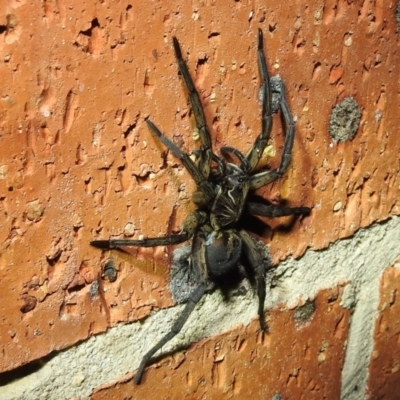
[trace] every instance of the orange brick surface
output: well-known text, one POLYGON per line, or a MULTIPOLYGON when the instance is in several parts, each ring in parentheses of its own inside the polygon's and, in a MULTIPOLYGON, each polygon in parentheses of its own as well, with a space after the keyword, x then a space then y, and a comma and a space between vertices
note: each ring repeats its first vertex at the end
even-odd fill
POLYGON ((386 270, 382 278, 380 290, 381 290, 380 306, 375 331, 374 349, 370 366, 370 373, 368 385, 369 396, 373 399, 398 400, 400 391, 400 322, 399 318, 400 312, 400 302, 398 296, 400 289, 400 270, 392 267, 386 270))
POLYGON ((313 304, 315 311, 308 313, 306 318, 301 318, 301 309, 290 311, 273 310, 270 314, 270 333, 264 336, 260 333, 258 321, 254 321, 246 328, 240 327, 210 340, 204 340, 194 345, 188 350, 167 358, 149 368, 141 386, 134 386, 131 380, 121 382, 114 386, 98 389, 97 393, 91 396, 91 400, 134 398, 143 399, 165 399, 166 393, 170 399, 250 399, 254 397, 261 399, 272 399, 274 395, 280 395, 282 399, 327 399, 331 400, 340 398, 340 373, 343 361, 350 312, 340 306, 341 287, 332 290, 321 292, 313 304), (324 319, 324 325, 320 324, 320 319, 324 319))
MULTIPOLYGON (((299 258, 308 248, 322 249, 338 239, 352 235, 358 229, 400 214, 399 139, 399 53, 394 1, 299 0, 295 2, 168 2, 57 1, 9 0, 0 9, 0 370, 8 371, 75 344, 122 322, 136 321, 161 308, 174 305, 168 287, 170 252, 167 248, 139 250, 129 259, 113 251, 119 274, 116 283, 101 280, 101 268, 108 256, 88 245, 93 238, 155 236, 176 232, 193 206, 190 200, 194 185, 181 165, 150 133, 144 121, 148 116, 186 152, 196 148, 186 94, 178 73, 171 43, 172 36, 177 36, 203 102, 216 149, 226 144, 247 152, 260 130, 259 81, 256 57, 256 32, 259 27, 264 32, 269 71, 284 78, 288 102, 297 124, 292 166, 283 179, 259 191, 260 195, 274 202, 282 201, 291 206, 313 206, 312 215, 300 221, 274 220, 262 235, 276 263, 292 255, 299 258), (352 141, 334 144, 327 131, 332 108, 347 96, 353 96, 363 111, 359 130, 352 141)), ((284 312, 276 316, 274 335, 263 343, 256 334, 256 323, 191 348, 179 369, 180 355, 176 355, 176 376, 167 368, 172 359, 162 362, 162 368, 152 369, 146 385, 156 385, 156 381, 183 382, 190 388, 210 384, 207 390, 251 391, 242 379, 247 372, 258 386, 262 370, 271 382, 284 382, 289 394, 294 388, 338 394, 343 338, 334 338, 335 323, 342 318, 345 333, 348 315, 338 307, 328 316, 317 310, 319 321, 299 330, 287 328, 292 316, 284 312), (335 342, 333 364, 316 362, 317 354, 310 354, 310 365, 300 364, 307 340, 299 334, 309 329, 309 340, 335 342), (278 341, 283 337, 282 346, 298 343, 294 363, 279 359, 278 349, 269 362, 269 340, 278 341), (200 382, 194 372, 185 377, 184 367, 193 353, 193 363, 205 364, 206 382, 200 382), (265 358, 245 364, 237 359, 241 341, 248 343, 244 351, 248 360, 262 351, 265 358), (223 349, 234 349, 227 362, 215 360, 217 342, 223 349), (328 376, 312 377, 319 365, 328 376), (321 329, 315 337, 311 326, 321 329)), ((283 142, 280 120, 276 116, 271 145, 277 156, 267 162, 276 167, 283 142)), ((379 360, 386 342, 395 339, 377 335, 379 360)), ((325 294, 321 294, 322 309, 327 309, 325 294)), ((384 286, 382 296, 390 295, 384 286)))

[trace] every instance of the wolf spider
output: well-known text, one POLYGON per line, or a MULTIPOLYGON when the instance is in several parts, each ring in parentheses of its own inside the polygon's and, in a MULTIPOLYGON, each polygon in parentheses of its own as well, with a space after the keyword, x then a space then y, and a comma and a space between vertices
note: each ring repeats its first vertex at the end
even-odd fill
POLYGON ((112 239, 106 240, 94 240, 89 244, 100 249, 109 249, 124 246, 152 247, 178 244, 191 239, 191 265, 196 275, 196 281, 200 282, 190 295, 183 311, 168 333, 152 348, 144 355, 134 380, 135 384, 140 384, 144 370, 154 354, 180 331, 202 296, 228 278, 241 265, 245 265, 253 275, 259 301, 258 313, 261 330, 266 331, 264 307, 266 293, 264 256, 258 247, 257 241, 242 228, 240 221, 242 215, 248 214, 266 217, 275 217, 309 214, 311 208, 305 207, 291 208, 275 205, 247 201, 248 194, 282 177, 290 165, 295 129, 294 122, 285 98, 283 81, 279 82, 280 100, 279 105, 286 129, 283 150, 279 166, 274 169, 255 172, 258 163, 269 140, 272 126, 272 89, 264 55, 262 32, 259 28, 257 57, 261 81, 260 94, 262 106, 261 132, 246 156, 235 148, 227 146, 220 149, 221 155, 213 153, 210 131, 207 125, 201 101, 181 52, 178 40, 173 37, 173 46, 180 73, 189 93, 189 98, 201 142, 200 148, 193 153, 195 160, 179 148, 156 127, 149 119, 145 120, 150 130, 182 163, 198 186, 191 199, 198 208, 185 219, 180 234, 139 240, 112 239), (236 158, 236 163, 228 161, 232 158, 236 158))

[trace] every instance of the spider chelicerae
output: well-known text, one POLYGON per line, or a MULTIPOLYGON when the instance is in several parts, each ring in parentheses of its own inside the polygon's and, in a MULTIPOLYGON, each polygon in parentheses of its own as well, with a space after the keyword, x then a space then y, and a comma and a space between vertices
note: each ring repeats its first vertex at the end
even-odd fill
POLYGON ((272 125, 272 115, 274 111, 272 101, 272 87, 267 69, 263 47, 263 34, 259 28, 257 54, 259 71, 261 79, 260 96, 262 105, 261 132, 246 155, 233 147, 227 146, 220 149, 221 156, 213 152, 210 132, 199 96, 182 55, 178 40, 173 37, 173 45, 180 73, 189 93, 189 98, 201 142, 200 148, 193 152, 194 160, 179 148, 168 138, 162 134, 155 124, 148 119, 146 121, 151 131, 182 163, 198 186, 191 199, 198 208, 185 219, 180 234, 139 240, 118 239, 94 240, 89 244, 101 249, 109 249, 127 246, 149 247, 179 244, 191 239, 190 262, 198 283, 189 296, 185 308, 168 333, 144 355, 134 380, 136 384, 140 383, 145 368, 149 363, 154 354, 180 331, 202 296, 222 283, 242 265, 252 275, 259 300, 258 313, 261 330, 266 331, 264 308, 266 292, 265 276, 266 272, 265 253, 260 250, 258 240, 247 233, 241 223, 246 215, 254 215, 266 217, 278 217, 292 215, 308 215, 311 209, 307 207, 290 208, 263 202, 253 202, 249 196, 256 190, 282 177, 290 165, 295 129, 294 122, 285 98, 283 81, 279 80, 280 101, 278 105, 285 125, 285 136, 282 156, 278 168, 254 172, 269 141, 272 125))

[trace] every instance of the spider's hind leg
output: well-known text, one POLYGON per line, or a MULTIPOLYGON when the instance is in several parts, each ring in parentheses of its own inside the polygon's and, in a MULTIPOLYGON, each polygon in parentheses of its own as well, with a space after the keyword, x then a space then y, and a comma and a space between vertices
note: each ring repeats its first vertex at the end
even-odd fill
POLYGON ((264 306, 266 295, 266 284, 265 280, 266 274, 266 262, 264 254, 262 254, 256 241, 244 230, 240 230, 238 233, 242 240, 243 244, 243 249, 246 257, 250 265, 254 272, 255 281, 256 285, 257 293, 259 301, 258 311, 260 327, 263 332, 267 331, 265 319, 264 306))
POLYGON ((197 304, 205 293, 207 291, 211 289, 210 284, 206 283, 203 283, 194 290, 190 296, 186 305, 182 313, 172 326, 171 331, 166 334, 159 342, 144 355, 137 371, 134 381, 136 385, 140 384, 145 367, 148 365, 153 355, 175 336, 180 332, 183 326, 187 320, 197 304))

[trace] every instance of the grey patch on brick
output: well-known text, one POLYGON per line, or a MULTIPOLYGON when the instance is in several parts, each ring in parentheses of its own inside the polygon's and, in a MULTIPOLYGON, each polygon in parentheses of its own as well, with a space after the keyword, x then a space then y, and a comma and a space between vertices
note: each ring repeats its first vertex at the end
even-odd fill
POLYGON ((335 142, 342 142, 351 140, 355 135, 359 127, 360 122, 361 118, 361 110, 355 99, 352 97, 346 97, 343 101, 335 106, 332 111, 330 119, 329 128, 329 133, 332 138, 335 142))
POLYGON ((94 280, 91 285, 89 291, 89 293, 93 301, 96 297, 97 297, 99 289, 99 282, 96 280, 94 280))
MULTIPOLYGON (((266 310, 275 307, 282 308, 283 303, 289 309, 316 297, 321 290, 332 288, 347 282, 348 296, 341 300, 353 309, 350 323, 342 375, 342 400, 358 400, 366 397, 369 368, 373 347, 375 322, 378 315, 380 279, 385 269, 395 263, 400 256, 400 217, 393 217, 384 222, 376 223, 355 233, 352 237, 339 240, 323 250, 316 251, 308 250, 301 259, 288 258, 267 274, 267 289, 266 310), (273 282, 272 290, 269 276, 273 282)), ((99 386, 115 380, 122 380, 126 374, 135 372, 145 351, 166 334, 183 309, 183 304, 153 313, 143 321, 127 324, 121 324, 55 355, 42 366, 39 370, 1 387, 1 400, 33 400, 85 399, 99 386)), ((227 302, 220 291, 216 291, 204 296, 179 334, 165 346, 158 355, 177 351, 203 338, 214 336, 242 324, 246 326, 257 317, 258 298, 252 289, 237 296, 231 296, 227 302)))
POLYGON ((294 313, 294 317, 295 321, 303 323, 307 323, 312 317, 316 309, 314 301, 307 301, 304 305, 297 307, 294 313))

